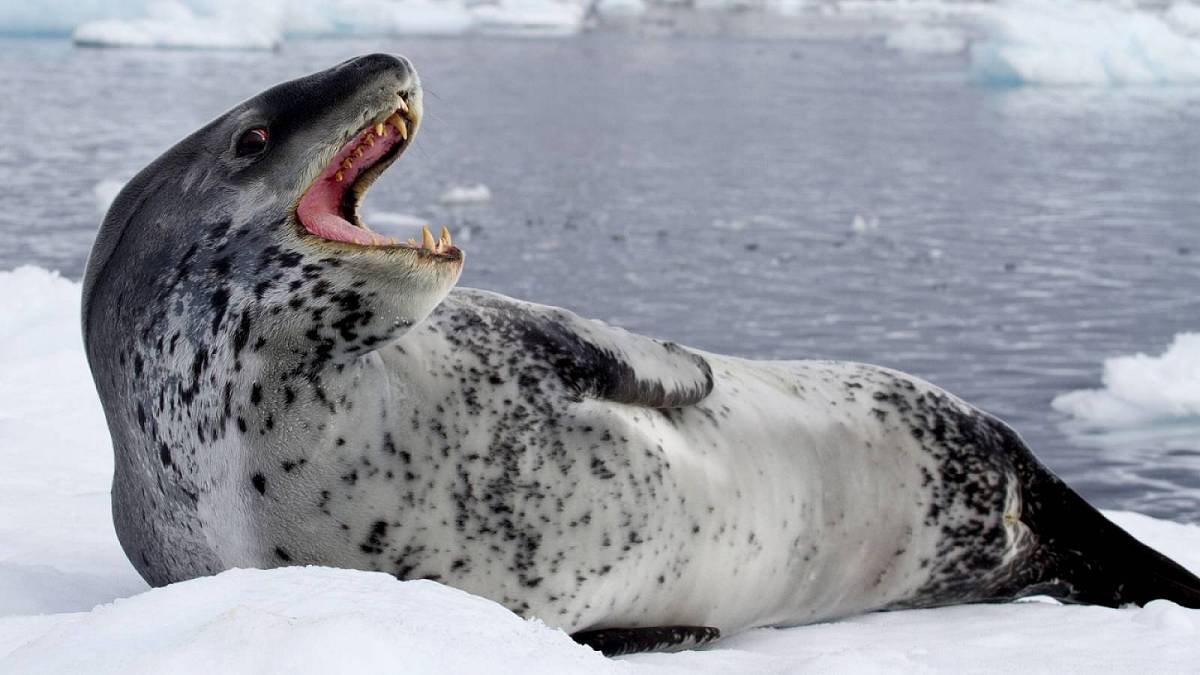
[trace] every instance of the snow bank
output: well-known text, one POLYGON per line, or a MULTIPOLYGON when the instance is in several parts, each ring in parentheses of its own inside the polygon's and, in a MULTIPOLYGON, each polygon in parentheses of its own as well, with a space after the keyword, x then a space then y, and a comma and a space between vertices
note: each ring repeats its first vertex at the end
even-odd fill
POLYGON ((1055 397, 1052 404, 1055 409, 1071 416, 1087 427, 1116 429, 1166 422, 1200 422, 1200 333, 1184 333, 1176 336, 1166 352, 1159 356, 1151 356, 1141 353, 1107 359, 1104 363, 1102 378, 1103 388, 1075 391, 1055 397))
MULTIPOLYGON (((7 673, 179 674, 238 673, 524 673, 611 672, 618 668, 596 652, 578 647, 565 633, 520 618, 496 603, 429 581, 400 582, 389 575, 322 568, 287 568, 272 571, 236 570, 155 590, 30 629, 21 625, 26 642, 0 660, 0 669, 7 673)), ((0 621, 0 635, 10 627, 0 621)))
POLYGON ((0 467, 0 611, 0 615, 78 611, 146 588, 127 561, 116 542, 109 512, 108 484, 111 479, 112 459, 106 424, 86 366, 79 327, 80 285, 38 268, 23 267, 11 272, 0 272, 0 467))
MULTIPOLYGON (((493 602, 427 581, 401 582, 383 574, 312 567, 235 571, 149 591, 125 559, 110 522, 108 492, 112 463, 108 434, 84 359, 79 328, 79 284, 35 267, 0 273, 0 651, 0 673, 205 673, 456 672, 541 673, 636 671, 657 673, 866 672, 1190 672, 1200 660, 1200 612, 1160 601, 1140 609, 1110 609, 1029 602, 884 613, 786 630, 762 629, 731 637, 705 650, 607 660, 536 621, 523 621, 493 602)), ((1192 570, 1200 570, 1200 528, 1132 514, 1111 513, 1116 522, 1192 570)), ((1190 338, 1181 350, 1198 354, 1190 338)))
POLYGON ((1168 15, 1153 9, 1143 9, 1131 4, 1090 0, 1010 0, 990 8, 983 13, 987 35, 971 46, 973 75, 981 82, 995 84, 1096 85, 1200 83, 1200 40, 1186 28, 1195 16, 1191 7, 1176 8, 1168 15))

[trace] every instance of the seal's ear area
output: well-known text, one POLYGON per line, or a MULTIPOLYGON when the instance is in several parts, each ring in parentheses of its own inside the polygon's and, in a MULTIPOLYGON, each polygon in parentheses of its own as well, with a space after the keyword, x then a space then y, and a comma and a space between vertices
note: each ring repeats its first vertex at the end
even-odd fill
POLYGON ((703 357, 675 344, 638 335, 597 321, 583 319, 571 312, 557 308, 505 299, 487 292, 463 289, 459 293, 470 294, 477 305, 491 310, 486 316, 456 317, 469 322, 485 321, 491 323, 489 330, 504 339, 520 344, 538 360, 552 364, 558 376, 568 388, 580 396, 654 408, 678 408, 700 403, 712 390, 714 382, 711 366, 703 357))

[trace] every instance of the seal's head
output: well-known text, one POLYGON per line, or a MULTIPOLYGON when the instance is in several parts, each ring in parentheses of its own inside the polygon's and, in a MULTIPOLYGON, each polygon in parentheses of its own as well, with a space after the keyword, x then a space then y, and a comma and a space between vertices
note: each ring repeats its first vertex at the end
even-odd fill
MULTIPOLYGON (((84 288, 84 336, 113 329, 113 316, 133 309, 186 314, 192 329, 223 323, 230 302, 240 297, 264 308, 286 298, 294 310, 340 291, 351 292, 372 317, 361 326, 384 324, 373 337, 383 342, 425 317, 451 288, 461 272, 462 254, 444 230, 437 240, 426 231, 405 243, 371 232, 358 217, 358 203, 370 185, 411 144, 422 118, 422 95, 417 73, 405 58, 379 54, 352 59, 325 71, 277 85, 233 108, 176 145, 129 182, 107 214, 89 261, 84 288), (296 300, 307 288, 312 300, 296 300), (188 312, 180 312, 179 300, 188 302, 188 312)), ((326 322, 322 312, 308 322, 291 319, 293 329, 326 322)))
MULTIPOLYGON (((83 332, 88 359, 112 435, 116 462, 112 495, 117 533, 135 565, 153 584, 221 570, 225 559, 240 560, 246 544, 237 536, 209 537, 213 527, 242 531, 227 512, 210 510, 242 499, 238 482, 229 480, 231 468, 263 460, 279 449, 326 447, 333 417, 351 412, 353 394, 365 379, 387 377, 379 351, 425 318, 450 290, 461 272, 462 254, 446 236, 436 240, 426 232, 419 242, 401 243, 370 232, 357 217, 357 204, 368 187, 411 143, 422 118, 421 90, 413 67, 403 58, 372 54, 271 88, 237 106, 178 143, 128 182, 108 212, 89 259, 83 290, 83 332)), ((233 510, 246 517, 260 507, 233 510)))

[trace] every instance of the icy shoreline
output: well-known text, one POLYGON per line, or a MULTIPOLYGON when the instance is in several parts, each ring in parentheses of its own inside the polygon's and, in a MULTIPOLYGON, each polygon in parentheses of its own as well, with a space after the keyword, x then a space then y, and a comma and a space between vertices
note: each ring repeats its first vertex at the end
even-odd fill
MULTIPOLYGON (((633 669, 657 672, 777 672, 794 670, 876 672, 1060 672, 1065 670, 1120 672, 1186 672, 1200 659, 1200 612, 1159 600, 1144 608, 1109 609, 1030 602, 883 613, 806 627, 752 630, 700 651, 606 660, 537 621, 524 621, 494 603, 429 581, 399 582, 384 574, 318 568, 236 571, 150 591, 123 556, 110 521, 108 495, 112 461, 107 429, 86 368, 79 331, 79 284, 37 267, 0 272, 0 460, 5 468, 0 474, 0 672, 17 673, 362 672, 602 672, 633 669)), ((1107 515, 1138 537, 1193 570, 1200 571, 1200 527, 1112 511, 1107 515)))

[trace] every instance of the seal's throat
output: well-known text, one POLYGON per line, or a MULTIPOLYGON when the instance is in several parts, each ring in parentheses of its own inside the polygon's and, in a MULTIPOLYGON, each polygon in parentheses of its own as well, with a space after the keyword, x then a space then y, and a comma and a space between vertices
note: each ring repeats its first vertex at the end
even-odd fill
POLYGON ((406 242, 372 232, 361 220, 358 213, 359 204, 371 185, 408 146, 416 131, 419 119, 401 98, 398 107, 383 119, 371 123, 354 135, 332 158, 301 197, 296 209, 296 219, 307 233, 328 241, 367 247, 405 248, 436 256, 457 259, 461 253, 453 245, 448 229, 442 228, 441 237, 435 240, 426 227, 422 230, 422 241, 410 239, 406 242))

